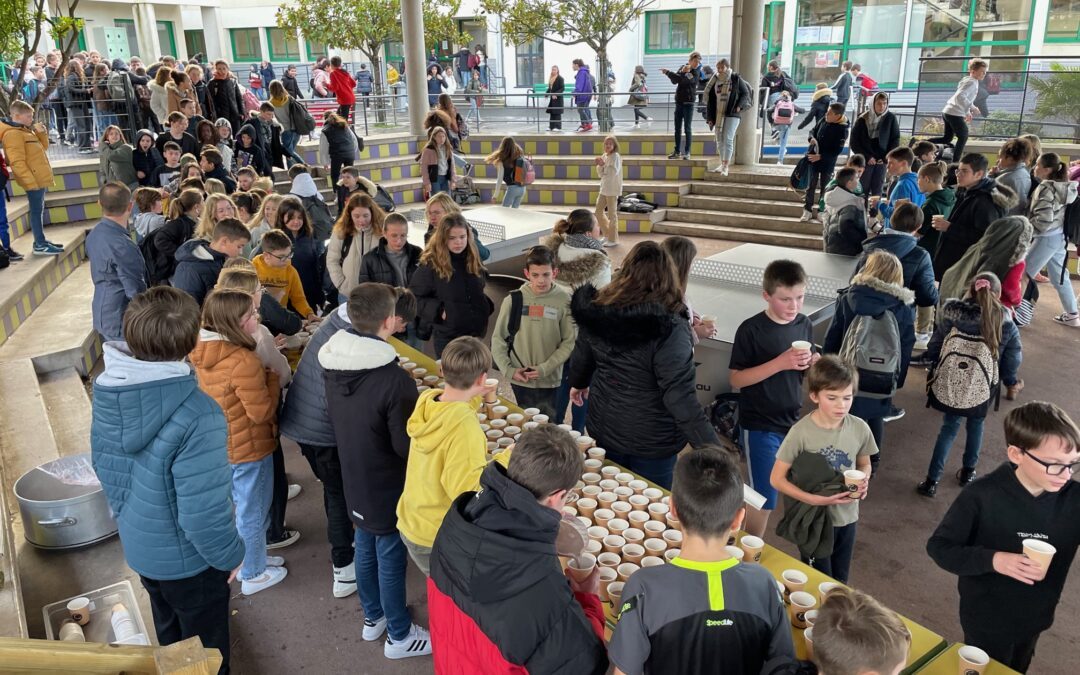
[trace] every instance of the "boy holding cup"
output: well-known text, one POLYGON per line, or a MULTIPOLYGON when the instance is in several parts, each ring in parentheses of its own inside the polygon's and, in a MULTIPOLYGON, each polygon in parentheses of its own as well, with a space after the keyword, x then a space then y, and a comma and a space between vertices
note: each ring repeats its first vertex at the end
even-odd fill
POLYGON ((960 617, 965 643, 985 650, 992 658, 1023 674, 1029 668, 1040 633, 1049 628, 1080 539, 1080 521, 1072 515, 1080 511, 1080 489, 1071 477, 1080 466, 1080 429, 1056 404, 1035 401, 1011 410, 1004 421, 1008 462, 963 490, 927 543, 927 552, 941 568, 958 575, 960 617), (1001 608, 1016 608, 1005 622, 1001 620, 1001 608))
POLYGON ((812 506, 826 507, 833 530, 833 550, 829 556, 813 558, 802 556, 804 562, 842 583, 847 583, 851 559, 853 554, 860 501, 866 497, 871 468, 870 457, 879 452, 869 427, 862 419, 849 414, 858 377, 855 369, 835 355, 828 355, 817 361, 808 373, 809 397, 818 407, 794 425, 780 446, 770 479, 774 488, 788 497, 812 506), (810 493, 796 485, 789 477, 789 472, 797 457, 806 452, 815 453, 824 457, 836 472, 843 473, 848 490, 829 495, 810 493))

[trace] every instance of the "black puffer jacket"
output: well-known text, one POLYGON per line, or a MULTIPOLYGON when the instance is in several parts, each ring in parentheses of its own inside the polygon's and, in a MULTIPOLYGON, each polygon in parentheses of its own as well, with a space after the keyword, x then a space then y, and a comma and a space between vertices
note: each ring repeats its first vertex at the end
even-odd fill
POLYGON ((451 254, 453 273, 450 279, 444 279, 429 265, 421 264, 414 273, 410 281, 409 287, 417 298, 419 335, 423 340, 432 335, 449 340, 463 336, 485 337, 488 319, 493 309, 493 304, 484 293, 485 279, 483 275, 478 276, 468 273, 466 266, 466 254, 451 254))
POLYGON ((1017 203, 1018 198, 1013 190, 996 182, 994 178, 986 177, 973 186, 958 193, 956 203, 951 212, 944 217, 950 224, 949 228, 940 235, 938 247, 933 260, 935 280, 941 281, 943 274, 963 256, 971 245, 975 244, 983 235, 992 222, 1004 216, 1017 203))
MULTIPOLYGON (((376 248, 369 251, 362 257, 359 278, 360 283, 369 282, 377 282, 398 287, 396 271, 387 254, 386 249, 387 242, 385 238, 380 238, 379 244, 376 248)), ((405 249, 408 254, 408 262, 406 272, 407 277, 403 285, 408 286, 410 280, 417 269, 422 251, 419 247, 406 242, 405 249)))
POLYGON ((676 314, 657 304, 652 303, 623 308, 595 304, 596 288, 586 285, 574 292, 570 311, 580 330, 570 364, 570 385, 578 389, 590 388, 587 424, 590 434, 601 446, 614 451, 647 458, 663 458, 677 453, 689 442, 696 447, 719 441, 696 396, 695 383, 696 377, 689 321, 685 313, 676 314))
POLYGON ((886 111, 879 121, 877 138, 871 138, 865 116, 860 116, 856 121, 851 131, 850 148, 852 152, 861 154, 868 160, 872 158, 880 162, 885 162, 886 154, 900 145, 900 130, 898 120, 892 112, 886 111))

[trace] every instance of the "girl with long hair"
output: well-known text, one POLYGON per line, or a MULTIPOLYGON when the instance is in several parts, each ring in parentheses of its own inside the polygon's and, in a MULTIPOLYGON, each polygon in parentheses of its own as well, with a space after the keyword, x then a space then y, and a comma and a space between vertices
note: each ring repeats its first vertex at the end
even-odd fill
POLYGON ((69 126, 74 129, 74 137, 79 153, 84 154, 92 152, 91 141, 91 130, 92 118, 91 107, 92 91, 86 79, 84 70, 75 59, 68 62, 65 74, 63 91, 66 98, 65 103, 67 111, 69 126))
POLYGON ((158 122, 158 129, 155 131, 161 132, 166 126, 166 121, 169 113, 168 106, 168 93, 166 87, 167 83, 171 81, 171 75, 172 69, 167 66, 160 66, 153 79, 149 81, 147 86, 150 91, 150 106, 152 111, 158 122))
POLYGON ((676 235, 664 239, 661 246, 671 259, 675 269, 678 282, 683 294, 683 300, 688 312, 692 333, 692 342, 696 346, 699 341, 712 336, 715 331, 715 324, 711 322, 707 323, 702 320, 702 316, 691 307, 686 295, 691 267, 697 255, 696 245, 687 237, 676 235))
POLYGON ((255 350, 260 327, 257 307, 251 294, 236 290, 222 289, 211 292, 204 301, 199 341, 190 356, 202 389, 217 402, 225 415, 228 426, 228 457, 232 470, 232 491, 237 528, 245 545, 244 559, 238 575, 243 595, 251 595, 277 584, 288 574, 282 558, 266 555, 266 522, 272 499, 273 453, 277 445, 276 416, 281 390, 278 374, 264 367, 255 350))
POLYGON ((281 142, 287 161, 287 166, 291 166, 295 163, 304 164, 303 158, 294 151, 300 139, 300 135, 296 130, 294 118, 294 113, 296 106, 281 81, 275 79, 270 82, 268 88, 268 100, 274 107, 274 117, 282 125, 281 142))
POLYGON ((1025 260, 1029 292, 1027 296, 1032 305, 1038 300, 1038 294, 1035 276, 1045 267, 1048 273, 1049 281, 1057 292, 1064 311, 1053 318, 1056 322, 1072 327, 1080 327, 1080 316, 1077 305, 1077 298, 1064 268, 1067 254, 1064 232, 1065 207, 1077 199, 1077 184, 1068 180, 1068 170, 1066 165, 1056 153, 1046 153, 1039 156, 1032 171, 1039 182, 1032 195, 1028 217, 1034 228, 1034 240, 1025 260))
POLYGON ((420 258, 420 264, 410 280, 409 288, 417 298, 419 327, 417 333, 424 339, 431 335, 437 359, 441 355, 449 341, 462 336, 485 337, 489 318, 494 306, 484 293, 486 271, 482 263, 468 223, 461 214, 450 214, 441 219, 420 258))
POLYGON ((210 194, 206 196, 205 205, 194 234, 194 237, 209 240, 217 223, 226 218, 238 218, 238 212, 230 196, 224 194, 210 194))
POLYGON ((565 91, 565 81, 561 74, 558 66, 553 65, 551 69, 547 83, 547 93, 549 97, 548 104, 546 110, 549 116, 549 131, 562 130, 562 117, 565 105, 565 100, 563 94, 565 91))
POLYGON ((440 126, 434 126, 429 130, 428 141, 416 158, 420 165, 424 200, 429 199, 433 194, 442 193, 449 194, 455 183, 455 169, 453 157, 453 149, 446 129, 440 126))
MULTIPOLYGON (((196 140, 200 151, 207 146, 212 147, 216 147, 217 139, 214 126, 209 120, 204 119, 199 121, 196 127, 196 140)), ((231 173, 231 166, 225 164, 223 154, 223 167, 227 172, 231 173)))
POLYGON ((341 214, 334 225, 332 233, 327 245, 326 264, 331 280, 338 292, 340 302, 345 303, 350 292, 359 282, 362 256, 378 247, 380 239, 383 235, 384 212, 365 191, 358 191, 350 196, 341 214))
POLYGON ((495 165, 498 169, 496 184, 492 197, 492 203, 498 202, 499 194, 502 185, 506 184, 506 194, 502 201, 502 206, 512 208, 519 208, 527 190, 523 180, 523 176, 525 169, 525 157, 523 149, 516 143, 513 137, 508 136, 503 138, 497 150, 485 158, 486 163, 495 165))
POLYGON ((181 100, 188 99, 194 102, 196 115, 202 115, 200 103, 194 87, 187 73, 179 68, 171 71, 169 80, 164 84, 167 95, 167 112, 170 114, 177 111, 181 111, 181 100))
POLYGON ((613 134, 604 138, 602 155, 595 158, 594 162, 600 181, 600 187, 596 205, 596 216, 601 228, 606 234, 606 246, 618 246, 619 235, 618 202, 623 187, 622 164, 618 140, 613 134))
POLYGON ((99 146, 99 161, 100 169, 104 182, 121 182, 133 190, 139 183, 139 179, 134 165, 133 156, 134 149, 127 143, 122 130, 116 125, 109 125, 105 130, 99 146))
POLYGON ((242 253, 243 257, 250 258, 255 249, 259 247, 263 234, 273 229, 280 203, 286 197, 278 193, 270 193, 263 200, 258 210, 251 220, 246 223, 251 235, 251 240, 242 253))
POLYGON ((165 224, 153 234, 154 262, 155 278, 150 282, 159 282, 168 280, 176 269, 175 253, 182 244, 193 237, 204 209, 204 198, 200 190, 185 189, 171 199, 165 224))
POLYGON ((697 398, 695 384, 696 376, 688 317, 681 290, 671 259, 655 241, 643 241, 633 247, 609 285, 599 290, 588 284, 574 292, 570 309, 580 331, 570 365, 570 399, 580 406, 588 398, 587 424, 590 435, 605 449, 612 460, 663 487, 670 487, 677 454, 688 442, 695 447, 719 442, 697 398))
POLYGON ((306 301, 316 311, 322 307, 326 300, 323 282, 326 260, 326 249, 322 242, 314 237, 314 231, 307 212, 298 198, 288 195, 279 205, 275 222, 275 228, 285 233, 293 243, 293 256, 291 261, 300 278, 306 301))
MULTIPOLYGON (((963 299, 947 299, 942 306, 927 352, 930 362, 934 364, 927 381, 931 381, 935 373, 943 364, 939 362, 945 342, 954 331, 967 336, 977 336, 984 343, 998 363, 998 374, 1001 383, 1009 386, 1018 383, 1017 374, 1022 358, 1022 348, 1019 331, 1011 319, 1010 314, 1000 302, 1001 283, 993 272, 982 272, 972 279, 963 299)), ((943 474, 952 444, 958 434, 961 423, 966 421, 966 443, 961 467, 956 476, 959 485, 965 486, 974 480, 981 447, 986 413, 989 407, 989 402, 965 415, 944 408, 935 396, 930 394, 928 405, 942 411, 944 415, 925 480, 917 486, 917 491, 924 496, 934 497, 943 474)), ((973 385, 978 378, 973 377, 963 380, 973 385)))
POLYGON ((114 108, 122 103, 112 100, 107 81, 110 73, 109 66, 103 62, 94 66, 91 84, 94 114, 94 124, 96 135, 99 140, 104 138, 104 129, 111 125, 118 125, 119 121, 114 108))
POLYGON ((629 91, 631 92, 628 102, 634 109, 634 125, 638 126, 640 121, 652 122, 652 119, 645 114, 644 110, 648 105, 647 73, 642 65, 636 65, 629 91))
MULTIPOLYGON (((458 204, 446 193, 436 193, 429 198, 425 205, 425 217, 427 224, 427 229, 424 236, 425 244, 429 241, 438 224, 444 216, 452 214, 460 215, 462 212, 458 204)), ((478 232, 475 227, 470 224, 473 241, 477 248, 481 261, 486 261, 490 256, 490 250, 480 241, 478 232)))

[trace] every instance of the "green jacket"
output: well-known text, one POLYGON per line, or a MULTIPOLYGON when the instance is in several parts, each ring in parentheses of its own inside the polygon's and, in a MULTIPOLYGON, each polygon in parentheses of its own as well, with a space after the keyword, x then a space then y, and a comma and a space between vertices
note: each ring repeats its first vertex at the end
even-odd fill
MULTIPOLYGON (((822 558, 831 555, 834 546, 832 521, 828 507, 810 505, 785 495, 783 499, 784 505, 784 514, 777 526, 777 534, 797 545, 802 555, 811 558, 822 558)), ((795 459, 790 468, 788 478, 796 487, 815 495, 832 495, 846 490, 843 475, 834 469, 825 457, 817 453, 803 452, 795 459)))
POLYGON ((558 388, 561 383, 563 366, 568 360, 574 348, 577 330, 569 311, 570 297, 566 290, 554 285, 545 295, 535 295, 527 283, 520 288, 523 295, 523 306, 521 324, 514 341, 514 357, 510 353, 506 342, 512 299, 509 294, 503 301, 497 319, 492 340, 492 352, 495 364, 509 379, 515 369, 532 366, 539 372, 541 376, 526 383, 513 380, 514 385, 532 388, 558 388))
POLYGON ((920 236, 919 245, 927 250, 933 258, 936 251, 940 232, 932 228, 932 217, 937 214, 948 218, 956 202, 956 192, 951 188, 943 188, 927 195, 926 200, 922 207, 923 215, 923 224, 918 232, 920 236))

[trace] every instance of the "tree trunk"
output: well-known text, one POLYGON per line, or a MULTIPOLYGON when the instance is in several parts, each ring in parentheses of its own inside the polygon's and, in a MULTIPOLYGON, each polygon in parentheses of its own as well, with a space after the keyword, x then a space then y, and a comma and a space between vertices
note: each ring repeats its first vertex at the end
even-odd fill
POLYGON ((386 122, 386 109, 385 100, 380 98, 385 92, 383 82, 382 59, 377 55, 370 59, 373 77, 373 94, 375 97, 374 106, 376 118, 376 123, 381 124, 386 122))
POLYGON ((606 53, 606 42, 602 42, 596 50, 597 56, 597 67, 599 72, 594 75, 599 93, 597 99, 597 120, 598 130, 605 133, 610 132, 614 126, 612 111, 612 97, 607 75, 610 68, 606 53))

